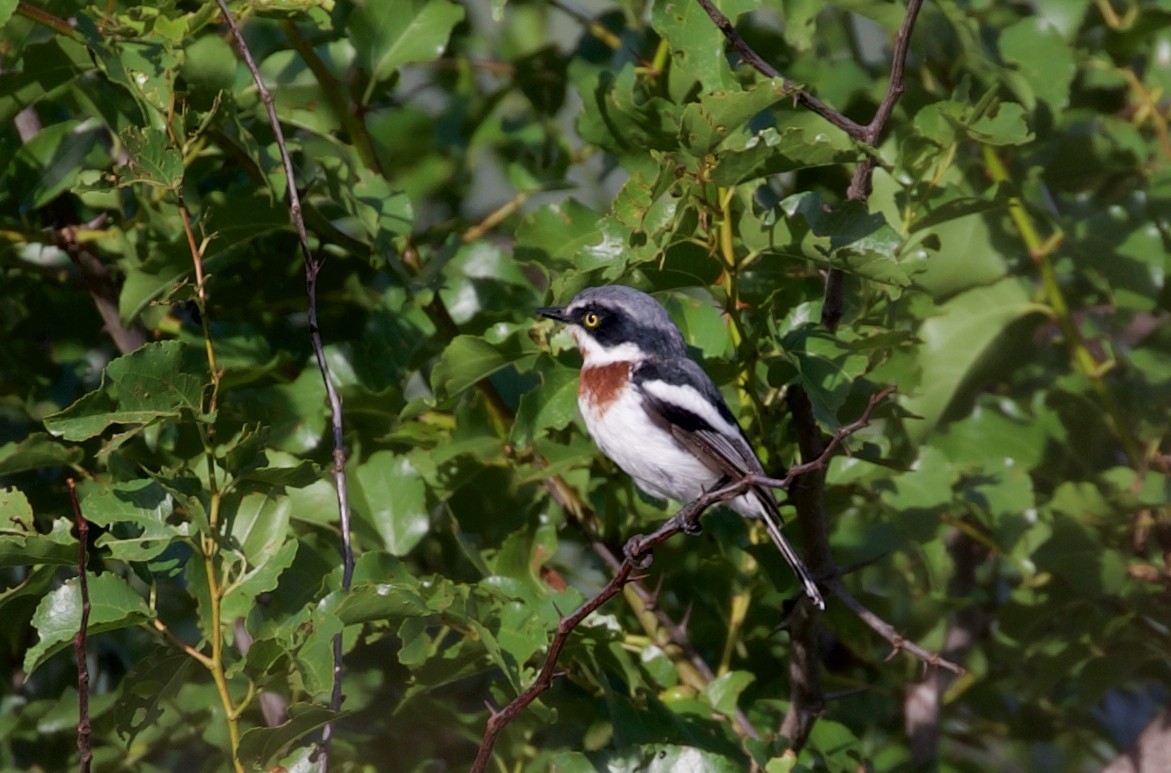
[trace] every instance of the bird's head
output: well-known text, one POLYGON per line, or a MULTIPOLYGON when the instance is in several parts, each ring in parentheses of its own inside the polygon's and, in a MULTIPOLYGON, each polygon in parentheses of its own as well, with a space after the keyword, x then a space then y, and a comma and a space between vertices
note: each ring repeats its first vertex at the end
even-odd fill
POLYGON ((538 314, 567 324, 583 356, 585 366, 599 366, 612 362, 639 361, 649 356, 666 358, 686 356, 686 349, 681 333, 660 303, 647 294, 626 286, 610 285, 584 289, 566 307, 542 307, 537 310, 538 314))

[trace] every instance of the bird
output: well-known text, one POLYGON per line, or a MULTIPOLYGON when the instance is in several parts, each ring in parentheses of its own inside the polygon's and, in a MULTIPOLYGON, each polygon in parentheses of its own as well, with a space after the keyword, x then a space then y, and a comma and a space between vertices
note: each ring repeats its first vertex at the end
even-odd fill
MULTIPOLYGON (((682 333, 659 302, 646 293, 621 284, 584 288, 565 307, 540 307, 536 314, 566 324, 582 356, 577 403, 589 434, 604 455, 631 477, 640 489, 653 498, 689 503, 716 487, 753 475, 765 475, 762 464, 711 378, 688 353, 682 333)), ((799 578, 806 595, 821 610, 825 604, 811 573, 781 532, 783 519, 771 488, 755 485, 725 505, 746 518, 762 520, 773 543, 799 578)))

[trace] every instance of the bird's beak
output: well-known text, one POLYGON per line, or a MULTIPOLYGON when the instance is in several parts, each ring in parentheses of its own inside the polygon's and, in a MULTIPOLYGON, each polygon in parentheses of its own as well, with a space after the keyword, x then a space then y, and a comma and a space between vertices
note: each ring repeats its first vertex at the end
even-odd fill
POLYGON ((565 309, 560 307, 541 307, 535 310, 538 315, 556 320, 565 323, 567 323, 571 321, 567 314, 565 309))

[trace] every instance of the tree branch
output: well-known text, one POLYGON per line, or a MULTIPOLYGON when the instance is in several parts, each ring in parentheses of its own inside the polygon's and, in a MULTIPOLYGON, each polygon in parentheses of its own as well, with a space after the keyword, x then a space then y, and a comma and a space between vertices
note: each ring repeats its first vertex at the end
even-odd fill
MULTIPOLYGON (((824 470, 835 452, 846 438, 868 425, 876 405, 894 392, 894 387, 887 387, 874 395, 858 420, 839 429, 825 445, 819 457, 790 468, 782 479, 751 475, 708 492, 683 507, 651 534, 631 536, 624 549, 625 556, 607 585, 570 615, 559 622, 544 661, 533 683, 501 710, 492 712, 486 725, 482 741, 471 771, 478 773, 486 769, 499 735, 508 724, 551 686, 555 676, 557 662, 570 634, 587 617, 620 592, 630 582, 635 571, 646 568, 656 547, 680 532, 693 532, 702 514, 710 507, 735 498, 751 488, 763 485, 787 491, 799 477, 824 470)), ((933 662, 939 657, 921 650, 933 662)), ((914 654, 918 648, 902 647, 914 654)))
MULTIPOLYGON (((307 301, 307 318, 312 346, 330 404, 333 441, 333 475, 336 487, 343 552, 342 591, 348 591, 352 584, 354 565, 347 481, 345 472, 344 415, 340 396, 335 387, 325 355, 318 321, 316 283, 322 265, 313 254, 306 229, 293 166, 272 96, 267 89, 256 64, 232 16, 225 0, 216 0, 222 15, 231 30, 239 52, 253 78, 266 110, 282 160, 287 180, 291 219, 297 234, 305 266, 307 301)), ((340 632, 333 639, 333 684, 330 707, 335 712, 339 710, 343 699, 342 686, 343 669, 342 654, 342 638, 340 632)), ((328 756, 333 727, 331 722, 323 729, 320 751, 321 770, 328 770, 328 756)))
POLYGON ((819 100, 782 75, 762 58, 736 31, 733 23, 713 4, 712 0, 698 0, 705 11, 745 62, 767 77, 781 79, 785 89, 792 92, 797 103, 805 106, 824 119, 845 131, 856 139, 861 137, 865 128, 819 100))
MULTIPOLYGON (((888 88, 871 121, 865 125, 858 124, 822 102, 783 76, 752 48, 736 30, 734 24, 714 6, 712 0, 697 0, 705 11, 745 62, 767 77, 781 78, 786 89, 791 89, 798 104, 802 104, 825 120, 847 132, 855 140, 872 147, 877 144, 898 100, 905 89, 905 69, 910 40, 923 0, 908 0, 904 18, 897 33, 892 59, 888 88)), ((831 331, 836 330, 843 314, 844 275, 839 269, 831 268, 827 273, 823 298, 822 322, 831 331)), ((873 153, 867 153, 855 169, 847 193, 847 200, 866 201, 871 191, 873 172, 877 162, 873 153)))
POLYGON ((965 669, 936 653, 927 650, 900 635, 892 626, 867 608, 851 595, 835 576, 825 582, 830 591, 865 624, 889 642, 892 648, 892 656, 899 651, 904 651, 923 661, 926 666, 940 667, 957 675, 965 673, 965 669))

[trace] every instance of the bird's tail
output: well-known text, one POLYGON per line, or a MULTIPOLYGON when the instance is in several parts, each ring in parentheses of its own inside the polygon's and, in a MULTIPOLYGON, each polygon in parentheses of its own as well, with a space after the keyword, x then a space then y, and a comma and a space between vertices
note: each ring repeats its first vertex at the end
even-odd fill
POLYGON ((813 579, 809 570, 793 548, 784 537, 781 531, 781 517, 778 510, 768 507, 767 503, 763 503, 761 519, 764 523, 767 531, 774 544, 798 577, 802 584, 805 592, 812 601, 819 609, 824 610, 825 604, 817 586, 813 579))

